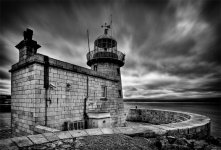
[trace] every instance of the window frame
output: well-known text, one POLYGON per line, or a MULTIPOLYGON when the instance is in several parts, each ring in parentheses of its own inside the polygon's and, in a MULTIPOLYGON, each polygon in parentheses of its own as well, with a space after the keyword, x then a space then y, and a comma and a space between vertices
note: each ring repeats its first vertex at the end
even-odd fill
POLYGON ((106 85, 102 85, 101 88, 101 99, 99 100, 107 100, 107 86, 106 85))
POLYGON ((93 70, 96 71, 97 71, 97 65, 94 65, 93 70))
POLYGON ((120 75, 120 68, 117 68, 117 75, 120 75))
POLYGON ((122 98, 122 90, 118 90, 118 98, 122 98))

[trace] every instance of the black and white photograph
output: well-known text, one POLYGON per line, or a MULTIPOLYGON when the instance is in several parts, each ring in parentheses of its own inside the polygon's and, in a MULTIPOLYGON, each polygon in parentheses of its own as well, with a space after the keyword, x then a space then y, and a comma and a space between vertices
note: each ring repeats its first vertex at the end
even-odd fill
POLYGON ((221 150, 221 0, 0 0, 0 150, 152 150, 221 150))

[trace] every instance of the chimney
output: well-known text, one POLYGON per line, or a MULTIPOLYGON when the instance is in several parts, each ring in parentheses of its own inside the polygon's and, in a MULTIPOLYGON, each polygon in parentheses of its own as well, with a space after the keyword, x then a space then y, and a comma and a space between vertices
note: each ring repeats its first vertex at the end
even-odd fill
POLYGON ((27 28, 26 31, 23 32, 24 40, 22 40, 19 44, 15 46, 18 50, 19 48, 19 61, 22 61, 36 54, 37 53, 37 49, 41 47, 42 46, 38 45, 36 41, 32 40, 33 32, 32 30, 27 28))

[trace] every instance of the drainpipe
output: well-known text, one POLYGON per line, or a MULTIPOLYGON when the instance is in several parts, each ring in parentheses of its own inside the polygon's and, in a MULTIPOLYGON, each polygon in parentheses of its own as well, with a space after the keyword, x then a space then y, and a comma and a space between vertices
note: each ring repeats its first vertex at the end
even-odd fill
POLYGON ((84 100, 84 113, 83 111, 85 125, 85 129, 89 128, 88 127, 88 126, 87 122, 88 118, 86 110, 86 106, 87 100, 89 96, 88 92, 89 94, 89 80, 87 75, 87 89, 86 96, 84 100))
POLYGON ((47 126, 47 111, 48 103, 47 105, 48 97, 49 83, 49 57, 48 56, 44 56, 44 81, 45 95, 45 126, 47 126))

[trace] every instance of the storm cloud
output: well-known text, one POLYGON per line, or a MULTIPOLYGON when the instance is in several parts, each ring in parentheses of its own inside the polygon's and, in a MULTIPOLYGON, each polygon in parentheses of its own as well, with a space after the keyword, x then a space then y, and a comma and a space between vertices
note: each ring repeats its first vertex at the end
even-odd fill
POLYGON ((14 46, 22 40, 22 33, 27 27, 34 30, 34 39, 42 46, 37 52, 59 59, 82 66, 86 67, 86 54, 88 50, 86 34, 86 30, 89 29, 90 35, 90 47, 93 48, 93 41, 104 32, 100 26, 106 22, 110 23, 110 16, 112 13, 113 23, 112 34, 118 42, 118 49, 127 55, 125 65, 122 69, 122 75, 124 98, 168 98, 191 97, 205 97, 221 96, 221 8, 221 2, 218 0, 124 0, 117 1, 85 0, 68 0, 64 1, 58 0, 29 0, 11 1, 1 0, 0 3, 0 47, 1 51, 0 56, 0 84, 0 93, 10 93, 10 75, 8 72, 12 64, 18 62, 18 51, 14 46))

